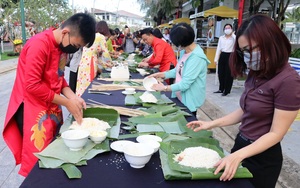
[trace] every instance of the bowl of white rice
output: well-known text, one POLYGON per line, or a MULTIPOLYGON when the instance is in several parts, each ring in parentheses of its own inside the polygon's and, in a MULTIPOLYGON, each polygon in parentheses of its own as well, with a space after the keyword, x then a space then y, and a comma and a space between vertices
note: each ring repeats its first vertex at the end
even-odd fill
POLYGON ((124 151, 124 155, 126 160, 130 165, 131 167, 136 168, 142 168, 150 161, 151 157, 154 152, 154 149, 150 146, 144 143, 129 143, 131 144, 126 144, 123 151, 124 151))
POLYGON ((90 132, 86 130, 68 130, 64 132, 63 132, 61 136, 66 146, 72 151, 78 151, 82 149, 86 144, 88 140, 88 138, 90 134, 90 132))

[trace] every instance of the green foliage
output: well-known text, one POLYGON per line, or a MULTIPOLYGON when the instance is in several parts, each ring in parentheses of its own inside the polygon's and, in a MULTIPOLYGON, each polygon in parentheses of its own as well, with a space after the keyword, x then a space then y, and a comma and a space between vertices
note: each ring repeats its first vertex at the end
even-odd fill
POLYGON ((290 56, 290 57, 299 58, 300 58, 300 48, 293 50, 290 56))
MULTIPOLYGON (((35 22, 35 27, 37 30, 39 32, 48 28, 59 24, 70 16, 72 15, 72 10, 68 6, 67 0, 38 0, 40 1, 32 0, 24 0, 25 21, 35 22)), ((19 0, 17 3, 7 0, 0 1, 0 7, 4 7, 3 12, 0 17, 0 19, 6 20, 10 23, 16 23, 14 22, 21 23, 20 10, 20 5, 19 0)))
POLYGON ((298 8, 294 8, 291 12, 286 12, 285 16, 286 16, 285 22, 300 22, 300 7, 296 7, 298 8))

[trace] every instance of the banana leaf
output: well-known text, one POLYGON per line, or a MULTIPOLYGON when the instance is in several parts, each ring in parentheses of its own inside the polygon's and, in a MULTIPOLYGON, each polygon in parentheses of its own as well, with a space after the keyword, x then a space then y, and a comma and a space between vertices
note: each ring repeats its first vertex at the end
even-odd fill
POLYGON ((140 82, 130 81, 114 81, 113 84, 125 85, 134 86, 141 86, 144 85, 140 82))
POLYGON ((71 164, 64 164, 63 163, 62 168, 65 172, 69 179, 76 179, 74 178, 78 179, 82 177, 82 173, 81 172, 75 165, 71 164))
POLYGON ((163 128, 160 125, 156 124, 139 124, 136 126, 137 131, 141 133, 152 133, 161 132, 165 132, 163 128))
POLYGON ((164 104, 160 104, 162 105, 155 105, 145 110, 144 111, 152 114, 160 112, 163 114, 161 115, 165 115, 176 112, 179 110, 174 106, 175 104, 168 105, 164 104))
POLYGON ((111 78, 111 76, 109 72, 102 72, 100 75, 101 78, 111 78))
POLYGON ((185 125, 181 126, 179 121, 173 121, 171 122, 159 122, 159 124, 163 129, 166 133, 177 134, 183 134, 185 132, 182 127, 185 125))
POLYGON ((154 91, 150 93, 157 99, 157 103, 146 103, 141 101, 140 96, 145 92, 138 92, 133 95, 135 99, 136 100, 130 99, 132 100, 126 100, 125 98, 125 105, 134 105, 139 104, 145 107, 150 107, 156 105, 166 104, 170 104, 174 102, 173 101, 169 99, 166 95, 159 93, 161 92, 156 92, 154 91))
POLYGON ((135 55, 134 58, 135 61, 139 63, 145 58, 141 55, 135 55))
MULTIPOLYGON (((120 117, 117 111, 113 109, 102 108, 96 107, 98 108, 87 108, 87 109, 83 111, 83 115, 84 119, 86 117, 98 118, 96 119, 102 120, 108 123, 111 127, 108 131, 108 137, 117 139, 119 135, 120 130, 120 126, 121 122, 120 117)), ((61 133, 69 129, 69 126, 73 123, 71 122, 75 121, 73 117, 71 116, 69 116, 65 121, 61 128, 60 129, 60 133, 61 133)))
MULTIPOLYGON (((221 172, 215 175, 213 173, 215 169, 213 168, 209 169, 203 168, 194 168, 181 165, 173 160, 174 155, 179 153, 188 147, 201 146, 212 149, 219 153, 220 157, 224 157, 223 149, 222 151, 217 140, 210 138, 191 138, 193 139, 178 140, 174 140, 169 143, 169 147, 167 151, 160 151, 160 155, 162 164, 163 171, 165 179, 169 180, 182 179, 190 179, 194 180, 199 179, 217 179, 221 176, 221 172), (165 152, 166 155, 162 154, 165 152)), ((234 178, 251 178, 252 174, 248 170, 248 169, 241 166, 237 169, 237 171, 234 178)))
POLYGON ((97 154, 105 152, 110 151, 108 139, 99 144, 95 144, 89 140, 86 146, 82 150, 78 151, 70 151, 64 143, 62 138, 57 138, 41 152, 35 154, 39 160, 39 168, 62 168, 65 172, 68 178, 81 178, 81 173, 76 166, 88 165, 86 161, 96 156, 97 154))
MULTIPOLYGON (((74 164, 82 160, 82 159, 96 144, 89 140, 83 149, 80 150, 75 152, 70 150, 64 143, 62 138, 57 138, 50 144, 41 152, 35 154, 39 159, 39 155, 40 156, 46 157, 59 159, 63 161, 65 162, 63 163, 72 163, 74 164)), ((47 162, 45 162, 41 159, 43 163, 43 164, 47 164, 47 162)))

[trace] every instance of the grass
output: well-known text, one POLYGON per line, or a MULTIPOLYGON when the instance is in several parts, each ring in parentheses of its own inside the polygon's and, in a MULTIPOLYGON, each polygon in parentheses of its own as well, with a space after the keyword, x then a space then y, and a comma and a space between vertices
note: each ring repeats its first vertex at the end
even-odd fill
POLYGON ((14 52, 5 52, 1 54, 1 59, 0 60, 2 61, 12 59, 20 57, 19 56, 19 54, 15 54, 14 52))

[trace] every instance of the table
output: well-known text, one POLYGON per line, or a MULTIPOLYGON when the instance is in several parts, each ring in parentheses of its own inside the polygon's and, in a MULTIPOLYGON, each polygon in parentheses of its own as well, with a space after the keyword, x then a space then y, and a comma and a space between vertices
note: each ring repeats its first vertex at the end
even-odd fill
MULTIPOLYGON (((213 180, 186 180, 168 181, 164 179, 159 156, 159 152, 156 152, 151 158, 144 168, 140 169, 134 169, 127 163, 123 154, 112 150, 109 152, 100 154, 87 162, 89 165, 78 167, 82 173, 82 179, 68 179, 65 173, 62 169, 40 169, 37 163, 21 185, 20 188, 61 188, 80 188, 84 187, 89 188, 97 187, 110 188, 116 188, 121 187, 125 188, 130 187, 138 187, 149 188, 158 187, 169 188, 167 187, 178 188, 187 187, 191 188, 195 187, 224 188, 240 187, 247 188, 253 188, 252 184, 250 183, 248 179, 235 179, 225 182, 221 182, 217 179, 213 180)), ((125 96, 119 91, 111 91, 112 95, 110 96, 95 94, 89 94, 85 92, 82 97, 85 99, 92 99, 110 105, 115 105, 124 106, 124 100, 125 96)), ((177 105, 182 106, 184 105, 177 99, 172 99, 177 105)), ((188 122, 197 118, 194 117, 187 117, 188 122)), ((123 116, 121 116, 122 122, 128 118, 123 116)), ((136 73, 131 76, 137 78, 139 77, 136 73)), ((170 97, 170 92, 165 94, 170 97)))

